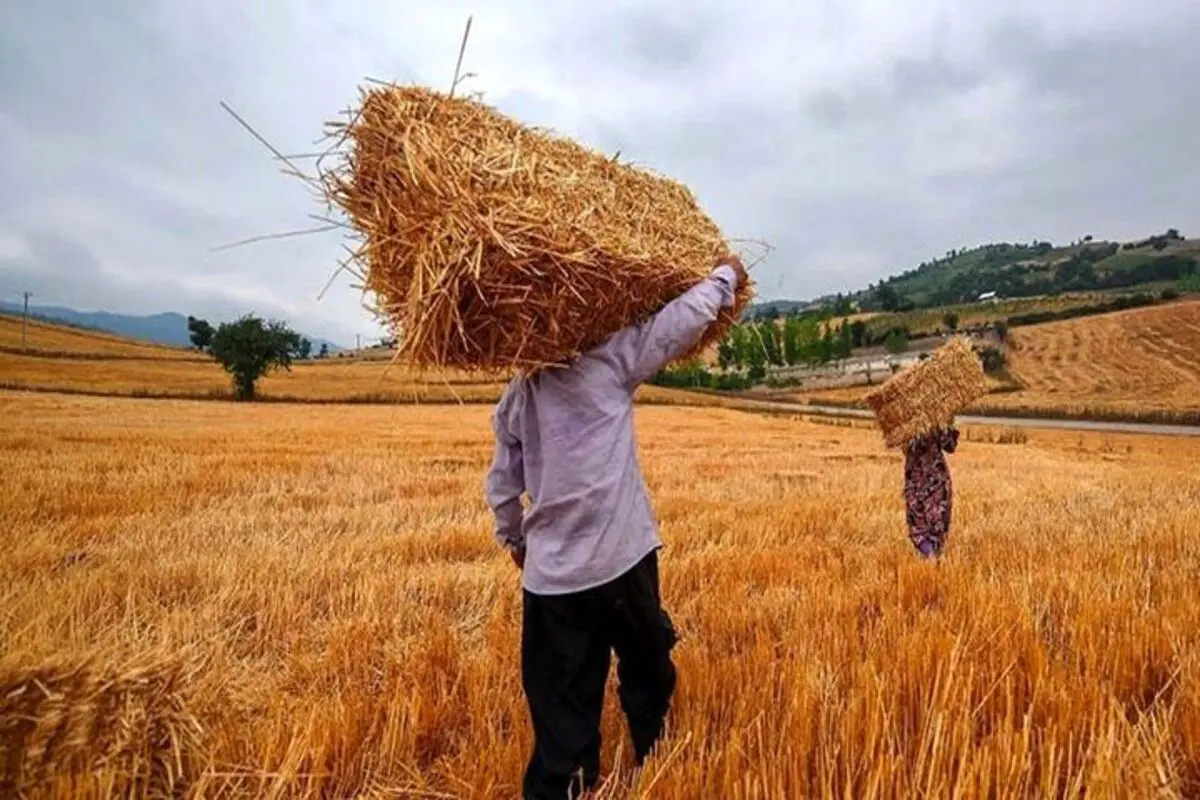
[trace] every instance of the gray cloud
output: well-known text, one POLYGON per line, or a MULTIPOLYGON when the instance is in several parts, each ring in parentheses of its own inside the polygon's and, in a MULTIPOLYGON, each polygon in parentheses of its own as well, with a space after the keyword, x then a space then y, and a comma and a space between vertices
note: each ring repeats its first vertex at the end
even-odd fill
POLYGON ((538 3, 521 0, 486 7, 379 0, 332 4, 156 3, 143 0, 43 1, 0 5, 0 292, 16 293, 33 283, 42 301, 130 312, 173 310, 225 318, 250 309, 287 316, 308 331, 344 341, 377 331, 346 279, 315 300, 343 252, 334 233, 211 253, 213 246, 248 237, 309 227, 320 207, 300 182, 282 175, 268 153, 218 107, 225 99, 279 148, 310 151, 325 122, 354 101, 365 76, 448 86, 465 16, 476 13, 465 65, 488 101, 524 121, 549 127, 684 180, 731 236, 765 239, 776 248, 758 276, 763 295, 798 297, 854 288, 954 247, 1002 239, 1073 238, 1086 233, 1134 238, 1172 225, 1189 232, 1200 211, 1200 96, 1199 5, 1190 0, 1136 4, 1121 0, 1016 0, 1004 4, 918 0, 903 4, 761 2, 538 3))

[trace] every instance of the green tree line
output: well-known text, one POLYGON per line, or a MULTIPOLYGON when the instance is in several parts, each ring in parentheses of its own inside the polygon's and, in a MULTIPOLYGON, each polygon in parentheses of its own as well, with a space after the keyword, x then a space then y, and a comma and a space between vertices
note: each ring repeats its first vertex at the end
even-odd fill
POLYGON ((734 326, 718 345, 718 363, 724 370, 746 370, 751 378, 761 378, 768 367, 797 366, 814 366, 849 357, 855 347, 863 346, 866 336, 866 325, 860 322, 850 323, 844 320, 836 326, 814 315, 786 317, 780 324, 774 321, 747 322, 734 326))

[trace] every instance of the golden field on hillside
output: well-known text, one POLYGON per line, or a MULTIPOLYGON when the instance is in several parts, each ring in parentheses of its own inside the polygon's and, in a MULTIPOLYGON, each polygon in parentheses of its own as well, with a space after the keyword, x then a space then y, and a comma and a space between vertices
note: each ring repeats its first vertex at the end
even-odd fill
MULTIPOLYGON (((230 377, 211 359, 195 352, 150 344, 100 333, 32 322, 27 333, 29 352, 14 352, 20 345, 20 322, 0 315, 0 389, 31 389, 36 391, 128 397, 194 399, 230 397, 230 377)), ((361 357, 296 361, 290 371, 274 371, 259 381, 260 399, 293 402, 488 403, 498 400, 506 380, 501 375, 434 369, 416 370, 392 361, 388 355, 366 350, 361 357)), ((724 405, 730 400, 647 386, 638 395, 643 402, 686 402, 690 405, 724 405)))
MULTIPOLYGON (((388 403, 403 404, 492 403, 498 400, 505 385, 497 376, 468 374, 454 371, 415 370, 381 360, 332 359, 294 364, 292 371, 277 371, 261 379, 257 387, 260 400, 311 403, 388 403)), ((210 361, 184 361, 113 359, 109 360, 30 356, 0 352, 0 389, 33 389, 42 392, 167 399, 197 399, 230 397, 229 379, 219 366, 210 361)), ((679 403, 696 406, 735 406, 743 404, 737 399, 645 385, 638 390, 640 403, 679 403)))
POLYGON ((1193 301, 1048 324, 1014 331, 1011 372, 1026 388, 1020 393, 988 400, 998 407, 1102 407, 1115 410, 1159 409, 1168 410, 1200 410, 1200 301, 1193 301))
MULTIPOLYGON (((971 407, 975 412, 1094 416, 1163 417, 1200 415, 1200 300, 1172 304, 1014 329, 1010 332, 1009 371, 1022 387, 1019 391, 989 395, 971 407)), ((795 399, 844 404, 860 402, 868 387, 859 386, 820 392, 795 394, 795 399)))
MULTIPOLYGON (((26 322, 25 345, 30 353, 65 354, 76 356, 118 357, 145 359, 178 359, 205 360, 204 356, 193 351, 145 342, 140 342, 97 331, 79 329, 33 320, 26 322)), ((19 350, 22 344, 21 332, 22 324, 20 317, 8 314, 0 314, 0 348, 19 350)))
MULTIPOLYGON (((1 529, 8 532, 0 572, 0 704, 8 769, 22 763, 36 795, 148 795, 172 785, 185 796, 503 798, 515 796, 531 739, 518 674, 519 576, 493 542, 480 490, 491 447, 487 407, 241 405, 0 393, 1 529)), ((676 653, 682 676, 667 741, 642 776, 633 776, 614 694, 605 713, 605 797, 1066 797, 1183 797, 1200 792, 1200 544, 1197 539, 1200 441, 1035 432, 1026 436, 969 427, 951 463, 958 492, 947 560, 938 566, 917 562, 903 534, 900 461, 862 424, 820 425, 717 409, 644 408, 637 413, 643 461, 667 545, 662 564, 665 600, 685 639, 676 653)))
MULTIPOLYGON (((992 394, 973 405, 971 412, 1007 415, 1128 419, 1149 422, 1200 422, 1200 301, 1185 302, 1012 330, 1009 370, 1024 388, 992 394)), ((49 325, 37 333, 46 350, 22 354, 9 347, 15 329, 0 316, 0 388, 114 396, 195 399, 231 396, 228 376, 209 358, 187 351, 49 325)), ((496 401, 503 387, 502 376, 437 370, 416 371, 370 351, 363 356, 296 362, 291 370, 272 373, 259 382, 259 395, 265 400, 305 402, 476 403, 496 401)), ((638 397, 641 401, 741 408, 761 394, 719 397, 645 386, 638 397)), ((772 401, 859 404, 867 386, 812 392, 769 392, 772 401)))
MULTIPOLYGON (((212 359, 186 361, 60 358, 0 353, 0 379, 7 387, 131 396, 195 398, 230 396, 230 378, 212 359)), ((503 385, 498 378, 428 371, 418 372, 380 360, 329 359, 295 363, 290 371, 276 371, 261 379, 258 388, 262 399, 309 401, 354 401, 373 400, 443 402, 460 398, 466 401, 491 400, 498 398, 503 385)))

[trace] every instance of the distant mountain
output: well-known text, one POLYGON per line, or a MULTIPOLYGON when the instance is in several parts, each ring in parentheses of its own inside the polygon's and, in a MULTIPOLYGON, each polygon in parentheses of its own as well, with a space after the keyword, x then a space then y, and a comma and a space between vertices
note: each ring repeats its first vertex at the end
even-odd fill
POLYGON ((786 316, 811 310, 818 305, 820 301, 771 300, 749 304, 743 313, 743 318, 750 319, 756 319, 765 317, 786 316))
MULTIPOLYGON (((172 312, 141 316, 120 314, 101 311, 81 311, 64 307, 31 305, 29 311, 31 318, 66 324, 75 327, 104 331, 125 337, 180 347, 189 347, 190 343, 186 316, 172 312)), ((330 352, 337 352, 346 349, 331 341, 301 334, 313 343, 313 352, 318 352, 324 343, 330 352)), ((12 314, 22 314, 22 304, 0 301, 0 311, 12 314)))

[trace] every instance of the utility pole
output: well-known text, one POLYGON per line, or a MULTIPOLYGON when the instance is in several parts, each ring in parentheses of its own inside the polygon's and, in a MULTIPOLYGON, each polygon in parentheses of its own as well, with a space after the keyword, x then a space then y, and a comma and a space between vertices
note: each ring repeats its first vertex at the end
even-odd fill
POLYGON ((23 307, 22 325, 21 334, 21 344, 22 352, 26 352, 26 332, 28 313, 29 299, 33 293, 24 290, 23 295, 24 300, 23 307))

